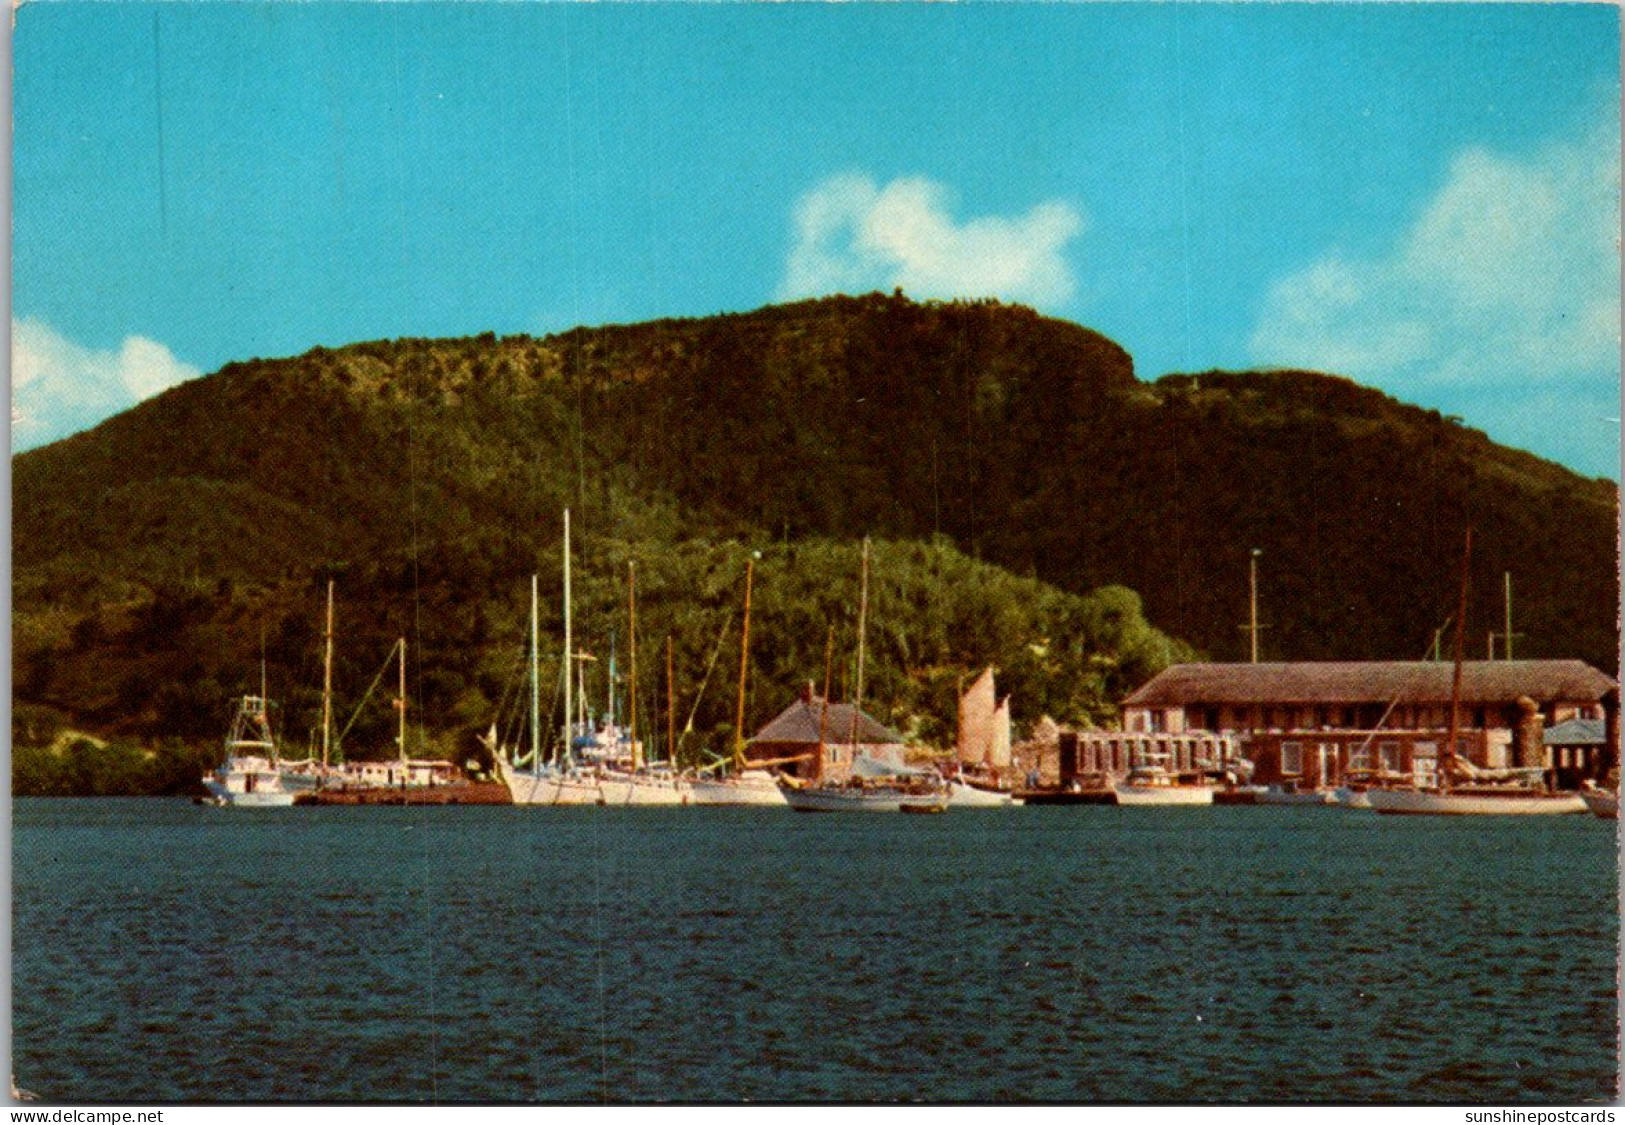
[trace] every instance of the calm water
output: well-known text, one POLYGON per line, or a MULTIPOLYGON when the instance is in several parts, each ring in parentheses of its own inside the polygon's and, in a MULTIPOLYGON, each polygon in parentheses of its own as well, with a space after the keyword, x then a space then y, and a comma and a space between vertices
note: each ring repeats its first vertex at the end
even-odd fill
POLYGON ((216 810, 176 801, 17 801, 14 807, 14 1063, 17 1082, 51 1100, 446 1101, 862 1100, 1583 1102, 1612 1099, 1616 1082, 1617 852, 1613 825, 1587 817, 1444 820, 1295 808, 956 810, 943 817, 800 816, 781 810, 359 809, 216 810))

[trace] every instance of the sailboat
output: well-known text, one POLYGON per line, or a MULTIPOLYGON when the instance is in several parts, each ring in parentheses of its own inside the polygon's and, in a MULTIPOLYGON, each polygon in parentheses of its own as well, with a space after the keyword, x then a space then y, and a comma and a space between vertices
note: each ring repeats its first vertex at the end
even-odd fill
POLYGON ((498 747, 495 755, 499 774, 516 805, 598 805, 604 802, 597 778, 575 768, 571 754, 572 656, 569 512, 564 510, 563 562, 564 592, 564 713, 562 761, 544 762, 541 748, 539 616, 538 577, 532 575, 531 594, 529 680, 530 692, 530 751, 521 757, 516 747, 505 754, 498 747))
POLYGON ((283 807, 293 805, 294 794, 282 786, 277 764, 276 750, 268 719, 268 702, 262 694, 241 696, 227 735, 222 763, 203 777, 202 781, 209 794, 208 803, 221 806, 242 807, 283 807))
POLYGON ((695 805, 726 806, 784 806, 786 801, 775 776, 765 768, 749 768, 744 752, 743 715, 744 693, 748 662, 750 611, 754 557, 747 558, 744 611, 741 639, 741 666, 739 686, 739 704, 736 717, 733 751, 725 772, 698 775, 690 779, 691 800, 695 805))
POLYGON ((608 763, 600 772, 599 783, 605 806, 678 806, 690 803, 691 793, 689 782, 678 775, 670 762, 663 766, 644 762, 642 745, 637 736, 637 655, 635 562, 628 561, 628 593, 630 666, 628 700, 629 729, 625 743, 627 758, 608 763))
POLYGON ((336 776, 331 760, 333 628, 334 616, 334 581, 330 578, 327 584, 324 638, 324 666, 321 758, 318 762, 312 752, 300 760, 283 759, 279 764, 280 783, 282 787, 296 794, 310 791, 328 784, 336 776))
POLYGON ((845 782, 825 781, 826 763, 825 727, 828 713, 827 685, 821 713, 820 734, 811 784, 798 784, 790 779, 781 779, 780 785, 786 802, 797 812, 871 811, 876 812, 939 813, 947 810, 950 796, 941 776, 934 771, 914 770, 857 753, 857 732, 862 696, 869 571, 869 539, 863 545, 857 669, 849 735, 853 753, 853 776, 845 782))
POLYGON ((1433 787, 1371 789, 1365 797, 1378 813, 1394 814, 1487 815, 1548 815, 1586 812, 1586 804, 1577 793, 1552 793, 1520 777, 1506 783, 1490 783, 1486 774, 1515 775, 1525 771, 1512 770, 1492 771, 1479 770, 1457 754, 1460 723, 1464 625, 1466 615, 1472 535, 1470 527, 1466 533, 1455 634, 1451 708, 1447 740, 1441 749, 1433 787), (1468 780, 1467 785, 1455 785, 1457 775, 1468 780))

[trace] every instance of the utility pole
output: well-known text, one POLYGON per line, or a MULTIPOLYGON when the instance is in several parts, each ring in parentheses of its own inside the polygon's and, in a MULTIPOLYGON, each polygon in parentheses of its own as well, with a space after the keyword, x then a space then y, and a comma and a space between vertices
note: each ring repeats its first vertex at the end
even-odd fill
POLYGON ((1258 548, 1252 548, 1250 553, 1249 568, 1249 598, 1250 612, 1249 623, 1239 627, 1250 634, 1250 662, 1256 664, 1259 660, 1259 631, 1267 626, 1260 625, 1258 619, 1258 595, 1257 572, 1258 560, 1263 551, 1258 548))

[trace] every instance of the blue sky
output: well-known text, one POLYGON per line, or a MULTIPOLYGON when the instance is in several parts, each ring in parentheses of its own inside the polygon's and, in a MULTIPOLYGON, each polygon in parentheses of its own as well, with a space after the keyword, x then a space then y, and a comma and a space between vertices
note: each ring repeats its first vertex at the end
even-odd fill
POLYGON ((994 295, 1080 322, 1121 341, 1146 379, 1176 370, 1301 365, 1342 372, 1592 475, 1619 476, 1619 23, 1611 5, 1184 4, 1046 5, 103 4, 44 0, 18 10, 14 36, 14 448, 49 441, 227 361, 383 337, 525 332, 744 309, 808 294, 901 287, 919 298, 994 295))

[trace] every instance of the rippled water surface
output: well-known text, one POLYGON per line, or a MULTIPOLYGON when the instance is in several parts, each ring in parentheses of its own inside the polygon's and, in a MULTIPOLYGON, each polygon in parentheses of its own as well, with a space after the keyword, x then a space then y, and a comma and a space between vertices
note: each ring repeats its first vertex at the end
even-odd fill
POLYGON ((259 1101, 1235 1101, 1577 1103, 1612 1099, 1616 1085, 1617 852, 1613 825, 1587 817, 1444 820, 1301 808, 955 810, 942 817, 812 816, 758 809, 317 808, 219 811, 176 801, 18 800, 14 806, 13 1020, 15 1081, 50 1100, 259 1101))

